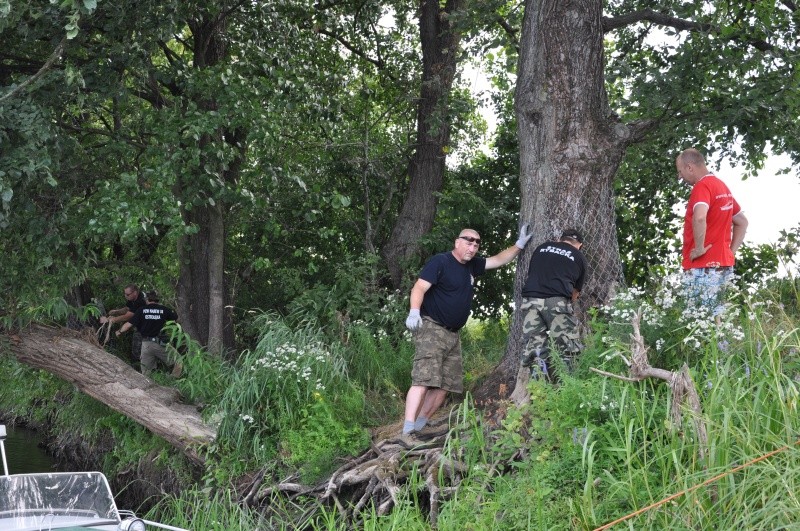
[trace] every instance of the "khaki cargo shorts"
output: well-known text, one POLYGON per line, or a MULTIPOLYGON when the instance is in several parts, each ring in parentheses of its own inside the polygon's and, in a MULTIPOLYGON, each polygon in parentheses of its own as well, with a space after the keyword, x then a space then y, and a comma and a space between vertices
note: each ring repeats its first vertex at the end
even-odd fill
POLYGON ((463 380, 464 376, 460 340, 460 334, 449 330, 428 319, 423 318, 421 328, 414 334, 414 341, 416 350, 412 372, 412 385, 440 388, 450 392, 463 393, 463 380))

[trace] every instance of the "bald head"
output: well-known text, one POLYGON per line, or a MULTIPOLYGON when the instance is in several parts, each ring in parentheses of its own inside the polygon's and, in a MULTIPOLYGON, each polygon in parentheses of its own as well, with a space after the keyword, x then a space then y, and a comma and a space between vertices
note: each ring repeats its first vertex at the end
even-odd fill
POLYGON ((689 184, 693 185, 708 173, 704 157, 696 148, 689 148, 680 153, 676 159, 675 163, 678 174, 681 179, 689 184))
POLYGON ((454 248, 452 253, 457 260, 462 263, 465 263, 473 258, 478 252, 480 245, 480 236, 478 232, 473 229, 465 228, 460 232, 459 236, 455 239, 454 248))
POLYGON ((704 167, 707 165, 703 156, 697 149, 693 148, 689 148, 678 154, 677 161, 687 164, 691 164, 704 167))

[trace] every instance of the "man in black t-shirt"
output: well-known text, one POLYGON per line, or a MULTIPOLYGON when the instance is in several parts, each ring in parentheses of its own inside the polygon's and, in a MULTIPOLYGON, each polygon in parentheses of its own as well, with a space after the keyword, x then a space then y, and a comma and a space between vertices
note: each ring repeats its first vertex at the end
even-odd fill
MULTIPOLYGON (((114 309, 108 312, 108 316, 100 316, 100 324, 111 323, 126 323, 134 316, 135 312, 146 305, 145 295, 139 289, 136 284, 127 284, 124 289, 124 296, 126 300, 126 305, 120 308, 114 309)), ((132 341, 130 358, 132 366, 137 370, 140 370, 142 338, 138 331, 134 331, 132 341)))
POLYGON ((160 360, 167 366, 173 369, 173 375, 179 376, 180 372, 180 366, 175 364, 168 356, 165 348, 166 340, 162 334, 163 326, 169 321, 176 321, 178 317, 175 311, 158 303, 159 297, 157 292, 153 291, 147 294, 147 303, 144 307, 137 310, 133 317, 116 332, 117 336, 125 332, 132 327, 136 328, 142 337, 141 365, 143 374, 148 375, 155 369, 156 359, 160 360))
POLYGON ((576 358, 581 349, 578 322, 574 315, 573 304, 583 287, 586 267, 585 259, 581 251, 583 237, 577 230, 569 229, 563 232, 560 240, 546 242, 535 249, 532 255, 527 278, 522 290, 523 333, 522 342, 523 346, 522 365, 531 368, 532 376, 543 376, 553 381, 553 368, 550 363, 548 340, 553 340, 569 372, 574 368, 576 358))
POLYGON ((407 437, 423 428, 431 416, 443 403, 448 392, 463 392, 463 371, 459 331, 466 323, 470 313, 475 279, 487 270, 497 268, 507 264, 515 258, 531 238, 527 224, 522 226, 516 244, 488 258, 477 255, 481 241, 479 233, 472 229, 463 229, 455 240, 453 251, 436 254, 425 265, 410 293, 410 311, 406 321, 407 328, 413 332, 416 351, 412 371, 412 385, 406 396, 405 419, 401 437, 407 437))

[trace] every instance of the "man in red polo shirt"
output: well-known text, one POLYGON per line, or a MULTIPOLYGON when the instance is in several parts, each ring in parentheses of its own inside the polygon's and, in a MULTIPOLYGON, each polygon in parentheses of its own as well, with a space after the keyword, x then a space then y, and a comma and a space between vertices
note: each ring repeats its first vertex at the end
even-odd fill
POLYGON ((724 288, 733 275, 734 255, 744 239, 748 222, 727 186, 719 179, 708 171, 704 158, 698 150, 690 148, 683 151, 676 159, 676 167, 680 179, 692 186, 684 222, 682 260, 684 272, 684 285, 690 303, 698 303, 712 310, 715 316, 719 316, 723 310, 724 288))

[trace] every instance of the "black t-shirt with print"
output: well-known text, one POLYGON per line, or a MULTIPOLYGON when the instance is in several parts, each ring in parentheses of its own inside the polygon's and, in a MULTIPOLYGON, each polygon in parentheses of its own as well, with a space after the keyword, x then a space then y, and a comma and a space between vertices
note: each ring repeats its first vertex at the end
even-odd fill
POLYGON ((162 305, 155 303, 150 303, 136 311, 130 322, 141 334, 144 338, 153 338, 158 337, 165 323, 169 321, 176 321, 178 317, 174 310, 162 305))
POLYGON ((560 296, 568 298, 572 297, 573 289, 579 291, 583 289, 586 265, 583 254, 569 243, 552 241, 543 244, 536 248, 531 258, 527 279, 522 291, 522 296, 532 298, 546 298, 560 296))
POLYGON ((484 274, 486 263, 486 258, 478 256, 472 258, 469 262, 462 264, 453 256, 452 251, 435 255, 427 262, 420 273, 419 278, 431 283, 431 288, 425 293, 421 309, 421 315, 428 317, 450 329, 457 330, 465 325, 470 314, 473 295, 475 278, 484 274))

